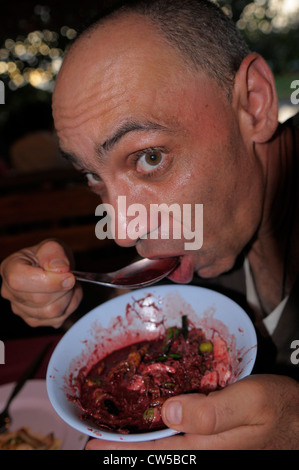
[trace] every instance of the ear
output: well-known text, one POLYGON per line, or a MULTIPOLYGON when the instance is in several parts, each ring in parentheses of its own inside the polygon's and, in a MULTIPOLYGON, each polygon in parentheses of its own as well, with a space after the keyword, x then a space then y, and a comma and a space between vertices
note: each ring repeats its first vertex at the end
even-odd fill
POLYGON ((278 102, 273 75, 269 67, 263 58, 259 54, 251 53, 243 61, 235 77, 233 95, 233 105, 238 115, 240 128, 243 137, 248 136, 254 143, 263 143, 271 139, 278 125, 278 102))

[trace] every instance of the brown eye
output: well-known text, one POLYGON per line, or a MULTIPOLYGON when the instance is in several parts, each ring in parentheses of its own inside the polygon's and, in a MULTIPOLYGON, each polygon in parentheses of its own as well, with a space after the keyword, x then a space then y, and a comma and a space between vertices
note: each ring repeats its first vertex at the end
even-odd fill
POLYGON ((140 152, 138 160, 136 166, 137 171, 143 173, 149 173, 157 168, 163 162, 165 155, 163 152, 157 149, 153 150, 152 149, 148 149, 141 152, 140 152))
POLYGON ((150 165, 153 166, 155 166, 159 164, 162 160, 162 156, 160 152, 151 152, 147 154, 146 154, 145 158, 145 162, 150 165))
POLYGON ((102 181, 101 177, 98 175, 94 173, 88 172, 90 173, 85 173, 85 178, 86 176, 87 181, 90 185, 94 185, 102 181))

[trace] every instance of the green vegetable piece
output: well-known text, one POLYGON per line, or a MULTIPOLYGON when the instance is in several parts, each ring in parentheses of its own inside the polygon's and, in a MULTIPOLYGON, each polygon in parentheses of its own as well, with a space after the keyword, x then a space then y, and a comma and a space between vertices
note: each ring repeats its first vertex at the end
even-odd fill
POLYGON ((188 326, 187 317, 188 316, 184 315, 182 317, 182 332, 184 339, 187 339, 188 335, 188 326))
POLYGON ((156 359, 155 357, 155 362, 163 362, 167 360, 167 355, 163 354, 164 355, 158 356, 156 359))
POLYGON ((165 381, 164 386, 168 388, 172 388, 175 387, 175 383, 170 382, 166 382, 165 381))
POLYGON ((179 353, 171 353, 167 356, 170 358, 175 359, 181 359, 182 357, 183 356, 179 353))
POLYGON ((168 341, 172 339, 173 337, 173 328, 171 327, 167 329, 165 335, 165 340, 168 341))
POLYGON ((212 352, 213 350, 213 346, 211 342, 204 342, 199 345, 199 349, 201 353, 212 352))
POLYGON ((173 341, 178 335, 179 331, 177 327, 170 327, 166 330, 165 337, 166 342, 167 342, 171 340, 173 341))
POLYGON ((154 417, 154 409, 152 408, 148 408, 143 414, 143 419, 146 421, 152 421, 154 417))
POLYGON ((174 340, 178 337, 179 333, 179 329, 176 327, 169 327, 166 331, 165 336, 165 340, 162 350, 163 348, 163 352, 165 355, 169 351, 174 340))

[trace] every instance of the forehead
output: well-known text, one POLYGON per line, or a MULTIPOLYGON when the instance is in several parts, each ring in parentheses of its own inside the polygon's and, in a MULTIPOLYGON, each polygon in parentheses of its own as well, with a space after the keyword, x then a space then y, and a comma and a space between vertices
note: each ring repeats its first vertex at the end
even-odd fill
POLYGON ((176 50, 168 45, 158 33, 153 25, 138 15, 131 15, 124 18, 110 20, 88 34, 79 39, 66 58, 58 78, 53 98, 53 112, 55 124, 62 146, 68 150, 75 146, 79 153, 80 145, 82 155, 92 151, 92 147, 108 138, 126 119, 154 121, 163 125, 168 122, 175 122, 189 113, 199 95, 208 101, 208 94, 201 86, 212 87, 211 80, 199 73, 195 74, 185 63, 176 50), (200 88, 198 84, 203 77, 200 88))
POLYGON ((114 87, 116 93, 127 92, 137 86, 142 89, 151 80, 157 82, 175 75, 171 72, 177 67, 181 68, 184 64, 177 52, 164 41, 153 26, 147 19, 135 14, 126 17, 110 20, 102 24, 92 31, 83 35, 75 44, 66 58, 58 77, 53 97, 53 103, 54 113, 63 107, 68 107, 71 103, 73 108, 80 107, 84 108, 84 101, 87 96, 103 100, 107 92, 114 87))

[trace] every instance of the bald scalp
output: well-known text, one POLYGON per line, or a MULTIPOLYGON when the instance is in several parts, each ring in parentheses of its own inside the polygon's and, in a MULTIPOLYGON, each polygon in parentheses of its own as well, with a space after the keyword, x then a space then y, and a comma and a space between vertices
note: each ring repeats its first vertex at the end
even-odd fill
POLYGON ((238 70, 243 60, 250 52, 248 47, 235 25, 225 13, 213 2, 209 0, 125 0, 114 3, 115 5, 100 13, 89 26, 84 29, 77 39, 90 37, 93 31, 108 22, 116 22, 121 18, 127 17, 133 14, 138 15, 150 22, 160 37, 180 54, 187 67, 197 71, 203 71, 216 80, 220 86, 225 88, 227 96, 231 97, 235 74, 238 70))

